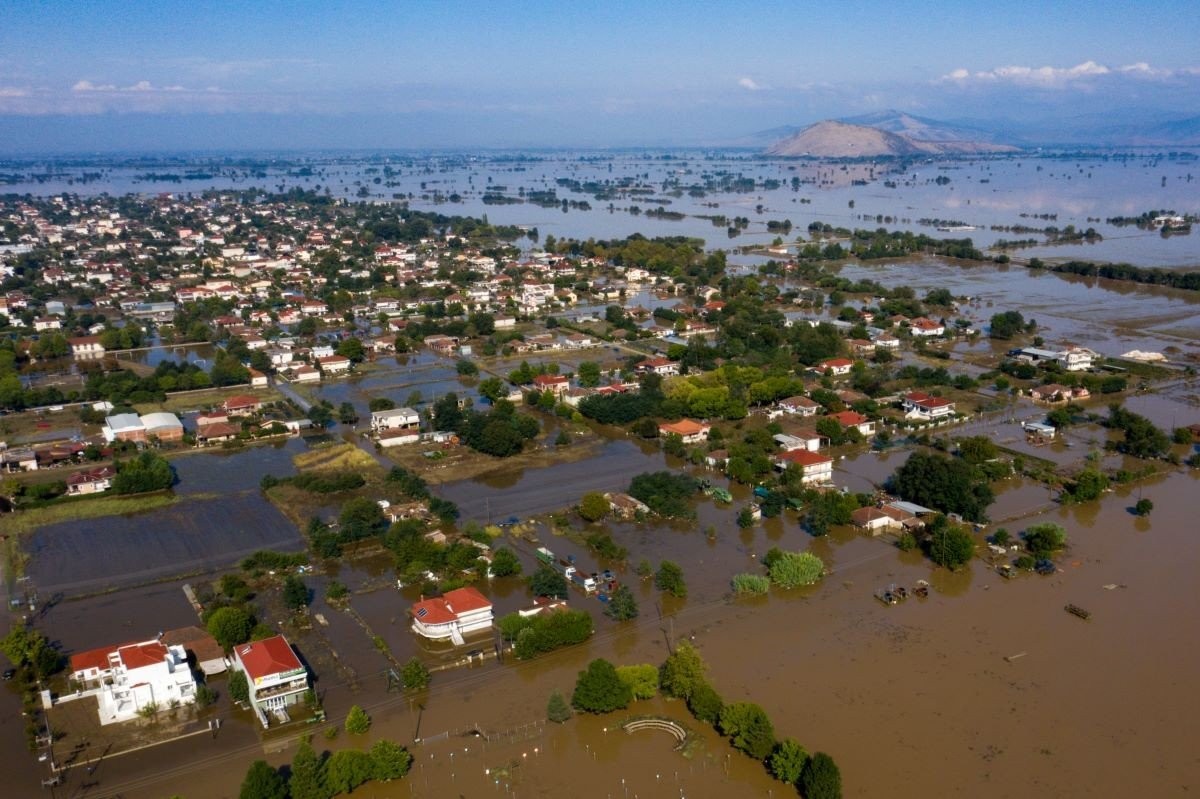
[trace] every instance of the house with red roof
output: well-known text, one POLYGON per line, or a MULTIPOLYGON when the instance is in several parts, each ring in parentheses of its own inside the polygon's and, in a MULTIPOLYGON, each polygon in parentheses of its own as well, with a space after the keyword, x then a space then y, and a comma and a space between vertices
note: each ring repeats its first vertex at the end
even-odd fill
POLYGON ((249 395, 238 395, 227 398, 222 405, 222 410, 229 416, 240 416, 253 414, 261 410, 262 402, 259 398, 249 395))
POLYGON ((955 412, 955 403, 945 398, 928 395, 922 392, 911 392, 903 397, 903 407, 907 418, 928 420, 948 416, 952 416, 955 412))
POLYGON ((450 591, 439 597, 421 600, 410 608, 413 632, 431 640, 450 640, 456 645, 462 645, 466 634, 491 629, 493 621, 492 603, 472 585, 450 591))
POLYGON ((827 414, 825 418, 833 419, 844 429, 856 428, 863 436, 869 436, 874 434, 875 430, 874 422, 868 417, 860 413, 849 410, 837 413, 827 414))
POLYGON ((95 469, 78 472, 69 475, 66 480, 68 495, 82 495, 102 492, 108 490, 112 484, 112 480, 115 476, 115 470, 110 465, 95 469))
POLYGON ((823 361, 818 365, 818 371, 827 372, 834 376, 842 376, 850 374, 853 366, 853 361, 845 358, 836 358, 823 361))
POLYGON ((660 424, 658 428, 660 436, 679 435, 684 444, 698 443, 706 439, 712 427, 708 424, 689 419, 683 419, 677 422, 665 422, 660 424))
POLYGON ((287 639, 281 635, 236 646, 233 651, 233 666, 245 674, 249 690, 250 705, 264 727, 269 727, 271 715, 284 722, 289 720, 286 709, 301 702, 309 687, 307 670, 296 655, 287 639))
POLYGON ((131 721, 151 707, 161 711, 178 704, 189 704, 195 701, 197 684, 188 664, 186 649, 182 646, 164 644, 160 639, 99 648, 75 654, 70 657, 71 680, 97 697, 101 725, 131 721))
POLYGON ((533 386, 536 391, 542 392, 551 391, 558 399, 566 394, 570 388, 569 381, 567 377, 559 375, 538 375, 533 378, 533 386))

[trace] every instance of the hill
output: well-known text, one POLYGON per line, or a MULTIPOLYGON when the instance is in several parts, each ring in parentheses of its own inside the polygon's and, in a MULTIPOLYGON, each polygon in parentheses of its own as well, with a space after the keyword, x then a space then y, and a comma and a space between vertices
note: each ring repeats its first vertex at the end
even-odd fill
POLYGON ((887 110, 869 114, 840 119, 843 123, 873 127, 903 136, 914 141, 929 142, 940 142, 1007 143, 993 132, 979 127, 956 124, 913 115, 893 110, 887 110))
POLYGON ((816 123, 772 144, 766 151, 768 155, 838 158, 987 153, 1016 151, 1012 146, 970 139, 952 138, 959 134, 953 127, 930 124, 917 118, 894 114, 887 117, 878 117, 879 121, 906 132, 896 132, 872 125, 852 124, 845 121, 828 120, 816 123), (917 138, 917 134, 938 137, 930 140, 917 138))

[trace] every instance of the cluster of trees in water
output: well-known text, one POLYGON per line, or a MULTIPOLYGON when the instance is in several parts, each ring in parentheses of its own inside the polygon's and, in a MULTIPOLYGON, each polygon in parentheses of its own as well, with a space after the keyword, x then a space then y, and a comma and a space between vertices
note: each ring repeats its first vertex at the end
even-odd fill
POLYGON ((1033 257, 1027 266, 1031 269, 1042 270, 1088 277, 1097 277, 1153 285, 1157 285, 1193 291, 1200 291, 1200 271, 1181 271, 1148 267, 1139 267, 1124 263, 1111 264, 1077 261, 1050 264, 1033 257))
MULTIPOLYGON (((626 708, 635 700, 651 699, 659 692, 682 700, 697 720, 713 726, 732 746, 763 766, 775 778, 799 791, 805 799, 840 799, 842 794, 840 769, 829 755, 819 752, 810 755, 794 738, 778 738, 769 716, 761 706, 752 702, 725 702, 708 679, 707 666, 696 650, 686 641, 678 644, 662 665, 642 664, 618 667, 603 659, 593 660, 578 676, 570 702, 577 711, 598 714, 609 713, 626 708)), ((563 722, 571 716, 560 695, 551 695, 546 712, 551 721, 563 722)))

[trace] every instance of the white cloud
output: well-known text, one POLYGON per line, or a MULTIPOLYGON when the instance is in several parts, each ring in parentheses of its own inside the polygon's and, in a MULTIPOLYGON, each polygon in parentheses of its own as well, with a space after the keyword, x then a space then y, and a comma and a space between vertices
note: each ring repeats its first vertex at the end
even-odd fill
POLYGON ((1200 70, 1192 67, 1175 70, 1154 67, 1144 61, 1122 66, 1112 67, 1089 60, 1071 67, 1058 67, 1050 66, 1034 67, 1014 65, 1001 66, 990 70, 971 72, 964 68, 958 68, 941 77, 939 81, 963 84, 991 84, 1006 83, 1033 87, 1059 88, 1114 77, 1124 77, 1150 79, 1163 79, 1180 76, 1197 74, 1200 70))
POLYGON ((764 87, 749 77, 742 77, 737 82, 739 86, 750 91, 759 91, 766 87, 764 87))
POLYGON ((29 91, 26 89, 14 87, 0 87, 0 98, 23 98, 29 96, 29 91))

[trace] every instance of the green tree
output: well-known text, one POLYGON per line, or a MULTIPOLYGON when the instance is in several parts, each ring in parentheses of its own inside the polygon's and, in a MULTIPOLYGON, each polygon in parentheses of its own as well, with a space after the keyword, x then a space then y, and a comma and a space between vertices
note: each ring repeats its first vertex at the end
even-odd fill
POLYGON ((369 401, 368 407, 371 412, 376 412, 396 409, 396 403, 392 399, 385 397, 376 397, 369 401))
POLYGON ((631 620, 638 616, 639 610, 636 599, 627 585, 619 585, 611 595, 604 611, 605 615, 617 621, 631 620))
POLYGON ((736 518, 736 523, 739 528, 744 529, 748 529, 754 525, 754 519, 752 511, 749 507, 743 507, 739 512, 736 518))
POLYGON ((350 425, 355 424, 359 418, 357 411, 352 403, 345 401, 340 404, 338 410, 338 421, 343 424, 350 425))
POLYGON ((0 642, 0 648, 14 666, 29 668, 38 679, 45 679, 61 668, 62 658, 60 654, 42 633, 34 629, 18 625, 11 628, 9 632, 0 642))
POLYGON ((809 759, 801 773, 800 784, 801 791, 805 799, 841 799, 842 794, 840 770, 830 756, 821 752, 816 752, 809 759))
POLYGON ((1108 487, 1109 483, 1108 477, 1104 473, 1093 467, 1089 467, 1080 472, 1068 491, 1071 499, 1082 502, 1091 501, 1099 498, 1108 487))
POLYGON ((246 642, 249 638, 254 625, 254 619, 244 608, 229 606, 216 609, 209 618, 206 625, 208 631, 227 652, 232 650, 234 646, 246 642))
POLYGON ((326 780, 328 788, 334 795, 351 793, 355 789, 373 778, 374 772, 374 764, 371 756, 366 752, 354 749, 344 749, 333 753, 329 758, 326 765, 326 780))
POLYGON ((978 522, 986 521, 986 508, 994 499, 993 492, 976 468, 962 460, 938 454, 918 451, 913 453, 908 459, 890 478, 890 488, 906 500, 947 512, 959 513, 968 520, 978 522))
POLYGON ((634 699, 650 699, 657 695, 659 688, 659 669, 651 664, 617 666, 616 672, 618 676, 629 688, 634 699))
POLYGON ((412 762, 412 755, 403 747, 389 740, 384 739, 378 741, 372 745, 369 751, 372 779, 384 782, 402 778, 409 772, 412 762))
POLYGON ((479 394, 493 403, 493 404, 506 395, 503 383, 499 378, 491 377, 483 380, 478 384, 477 389, 479 394))
POLYGON ((285 606, 291 610, 298 611, 306 607, 310 600, 310 592, 302 579, 295 575, 289 574, 284 578, 282 596, 285 606))
POLYGON ((678 598, 684 598, 688 594, 682 568, 672 561, 663 560, 655 574, 654 582, 657 588, 678 598))
POLYGON ((329 799, 330 795, 325 783, 325 765, 322 757, 316 753, 307 739, 302 739, 299 747, 292 760, 288 785, 291 799, 329 799))
POLYGON ((1150 499, 1142 498, 1137 500, 1134 509, 1135 514, 1139 516, 1148 516, 1153 509, 1153 503, 1150 499))
POLYGON ((794 739, 788 738, 777 743, 768 760, 768 766, 773 776, 782 781, 789 784, 797 784, 808 759, 808 753, 794 739))
POLYGON ((957 526, 947 523, 942 520, 940 524, 935 523, 926 544, 929 557, 937 564, 953 570, 965 564, 973 557, 975 544, 969 533, 957 526))
POLYGON ((365 357, 365 350, 361 340, 355 337, 351 336, 340 342, 336 350, 337 354, 350 360, 355 363, 359 363, 363 361, 365 357))
POLYGON ((583 387, 595 387, 599 385, 600 381, 600 367, 596 362, 590 361, 584 361, 579 364, 577 372, 580 385, 583 387))
POLYGON ((113 481, 113 490, 119 494, 134 494, 167 489, 174 483, 174 474, 169 462, 159 454, 149 451, 144 451, 134 458, 116 464, 117 473, 113 481))
POLYGON ((1032 526, 1025 531, 1024 536, 1026 548, 1037 558, 1049 558, 1057 551, 1064 548, 1066 544, 1066 532, 1060 525, 1048 522, 1032 526))
POLYGON ((492 558, 491 573, 496 577, 502 577, 522 574, 522 565, 512 550, 506 547, 498 547, 493 552, 492 558))
POLYGON ((709 683, 703 681, 696 686, 691 694, 686 700, 688 708, 695 718, 715 726, 718 722, 721 713, 724 707, 724 703, 721 697, 709 683))
POLYGON ((370 716, 358 705, 356 704, 351 707, 344 724, 346 732, 350 734, 365 734, 370 728, 372 722, 370 716))
POLYGON ((620 679, 612 663, 603 659, 596 659, 589 664, 586 670, 580 671, 572 698, 572 706, 581 711, 593 713, 605 713, 627 707, 632 700, 633 696, 629 686, 620 679))
POLYGON ((568 593, 567 581, 563 575, 547 566, 541 565, 530 578, 530 590, 537 596, 566 598, 568 593))
POLYGON ((469 377, 477 375, 479 372, 478 366, 473 362, 467 359, 459 359, 456 363, 456 371, 458 375, 469 377))
POLYGON ((340 535, 346 540, 357 540, 381 534, 387 529, 387 522, 382 510, 378 503, 366 497, 356 497, 347 501, 343 506, 339 516, 340 535))
POLYGON ((665 661, 660 671, 660 684, 664 692, 671 696, 687 700, 700 685, 706 685, 706 666, 699 654, 689 642, 684 641, 679 643, 665 661))
POLYGON ((722 733, 730 737, 732 745, 757 760, 765 760, 772 751, 775 745, 774 731, 771 723, 764 710, 755 703, 740 702, 727 705, 722 709, 719 720, 719 727, 722 733))
POLYGON ((423 689, 429 685, 431 677, 431 673, 424 663, 415 656, 406 662, 401 671, 401 676, 405 690, 415 691, 423 689))
POLYGON ((777 585, 784 588, 792 588, 812 584, 820 580, 824 572, 824 565, 820 558, 810 552, 781 552, 778 557, 773 559, 769 568, 770 579, 777 585))
POLYGON ((596 522, 601 520, 609 513, 610 503, 601 492, 588 492, 581 498, 578 509, 581 517, 590 522, 596 522))
POLYGON ((239 670, 234 670, 230 673, 228 684, 231 699, 244 704, 249 702, 249 690, 247 677, 243 671, 239 670))
POLYGON ((276 769, 263 760, 255 760, 248 770, 242 783, 239 794, 240 799, 288 799, 288 785, 276 769))
POLYGON ((564 723, 571 718, 572 713, 570 708, 561 693, 555 691, 550 695, 547 706, 547 719, 552 722, 557 723, 564 723))
POLYGON ((1025 321, 1021 313, 1017 311, 1007 311, 993 315, 990 322, 989 334, 991 338, 1005 340, 1010 339, 1021 332, 1025 327, 1025 321))

